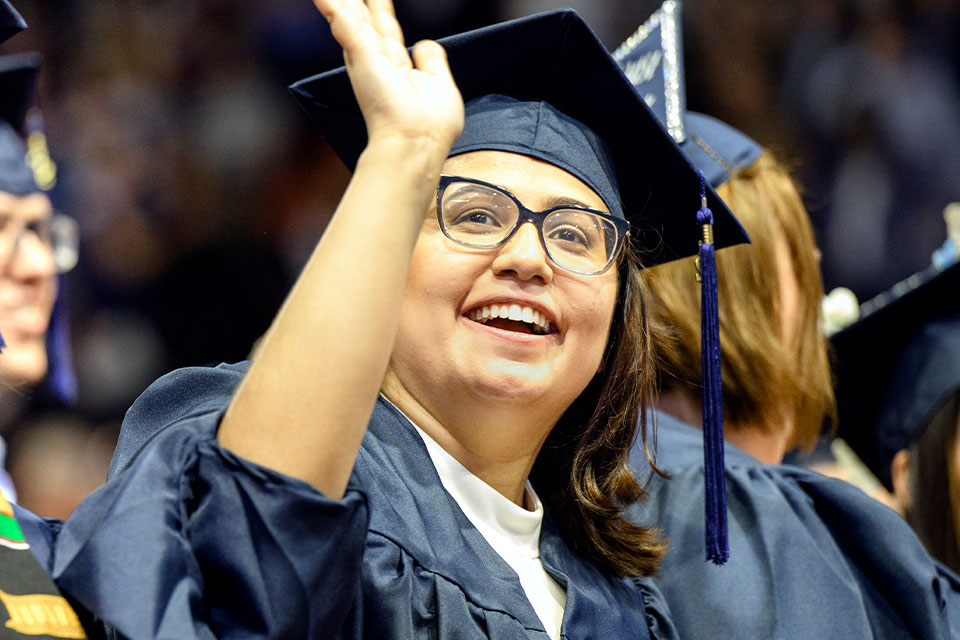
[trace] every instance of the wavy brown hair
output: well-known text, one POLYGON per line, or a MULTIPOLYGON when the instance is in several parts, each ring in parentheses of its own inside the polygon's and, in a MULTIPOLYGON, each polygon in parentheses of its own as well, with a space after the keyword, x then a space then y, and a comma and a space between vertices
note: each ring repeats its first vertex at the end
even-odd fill
POLYGON ((638 576, 655 574, 666 547, 658 532, 630 523, 622 514, 625 507, 643 498, 645 493, 630 469, 629 454, 639 434, 648 459, 645 410, 652 398, 655 372, 644 294, 645 287, 633 250, 627 241, 618 264, 619 279, 617 312, 614 316, 601 370, 563 415, 548 437, 531 473, 538 493, 566 534, 572 547, 617 576, 638 576))
MULTIPOLYGON (((722 348, 722 387, 725 423, 771 432, 793 424, 790 446, 813 447, 821 431, 825 418, 834 418, 835 404, 827 342, 818 323, 823 288, 819 267, 819 257, 810 220, 797 188, 785 167, 766 151, 756 161, 716 190, 748 231, 753 244, 727 248, 717 253, 720 340, 722 348), (782 326, 778 250, 785 246, 799 292, 799 307, 790 327, 782 326)), ((700 291, 695 284, 693 259, 656 266, 644 274, 651 293, 651 321, 667 329, 654 346, 663 389, 679 388, 700 396, 700 291)))

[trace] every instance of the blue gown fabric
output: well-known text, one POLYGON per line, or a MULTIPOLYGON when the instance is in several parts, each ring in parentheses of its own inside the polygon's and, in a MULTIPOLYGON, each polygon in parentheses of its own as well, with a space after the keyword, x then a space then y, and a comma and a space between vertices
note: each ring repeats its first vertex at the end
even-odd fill
MULTIPOLYGON (((84 502, 62 527, 34 517, 23 530, 60 587, 124 636, 132 638, 434 638, 442 640, 457 638, 548 638, 512 569, 490 547, 443 488, 420 437, 404 417, 382 399, 376 405, 343 500, 333 502, 308 485, 251 463, 218 446, 214 433, 231 394, 249 365, 245 364, 178 370, 154 383, 127 413, 109 482, 84 502)), ((568 547, 548 513, 543 520, 540 547, 544 567, 567 591, 562 638, 676 638, 664 601, 650 580, 613 579, 568 547)))
MULTIPOLYGON (((729 523, 730 561, 720 567, 704 561, 703 432, 666 414, 657 413, 657 463, 672 479, 652 478, 649 487, 652 499, 630 511, 633 521, 659 527, 671 542, 662 566, 660 586, 671 610, 677 631, 684 639, 709 638, 819 639, 826 638, 960 638, 956 576, 933 560, 901 517, 848 483, 797 467, 763 464, 736 447, 726 444, 726 485, 729 523)), ((634 470, 648 468, 641 448, 632 452, 634 470)))

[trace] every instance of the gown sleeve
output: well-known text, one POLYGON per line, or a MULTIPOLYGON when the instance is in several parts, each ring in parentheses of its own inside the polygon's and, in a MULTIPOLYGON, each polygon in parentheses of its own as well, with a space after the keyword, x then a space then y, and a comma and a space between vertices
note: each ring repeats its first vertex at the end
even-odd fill
POLYGON ((214 434, 244 367, 225 365, 215 368, 180 370, 160 379, 135 403, 125 419, 118 451, 124 458, 112 468, 110 480, 77 508, 58 533, 50 562, 56 584, 121 635, 132 638, 278 638, 334 636, 359 598, 363 549, 368 520, 365 496, 353 482, 341 501, 329 500, 307 483, 258 466, 220 447, 214 434))

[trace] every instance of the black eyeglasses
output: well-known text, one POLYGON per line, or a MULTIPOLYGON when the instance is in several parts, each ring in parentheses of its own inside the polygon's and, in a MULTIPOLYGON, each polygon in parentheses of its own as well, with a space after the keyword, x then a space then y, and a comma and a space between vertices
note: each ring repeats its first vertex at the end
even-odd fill
POLYGON ((31 235, 47 250, 52 253, 57 273, 64 273, 71 270, 76 265, 78 257, 78 225, 73 219, 55 211, 50 215, 36 220, 26 221, 0 213, 0 265, 6 265, 12 261, 20 249, 24 236, 31 235))
POLYGON ((571 272, 584 275, 597 275, 606 271, 616 258, 630 227, 627 221, 603 212, 583 207, 561 205, 539 212, 528 209, 512 194, 497 186, 477 180, 455 176, 441 176, 437 193, 437 218, 444 236, 457 243, 471 248, 492 249, 503 246, 523 223, 532 222, 538 230, 541 242, 548 257, 556 266, 571 272))

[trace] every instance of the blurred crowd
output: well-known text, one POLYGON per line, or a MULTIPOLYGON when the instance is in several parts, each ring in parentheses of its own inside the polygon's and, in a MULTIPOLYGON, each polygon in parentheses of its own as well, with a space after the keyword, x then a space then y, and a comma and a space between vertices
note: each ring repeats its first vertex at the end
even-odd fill
MULTIPOLYGON (((243 359, 266 328, 333 211, 349 175, 285 91, 289 82, 340 64, 340 52, 310 0, 187 0, 21 0, 16 4, 31 28, 0 49, 1 54, 35 49, 46 56, 38 91, 51 151, 59 169, 53 204, 81 223, 80 265, 65 278, 79 393, 76 406, 62 407, 42 394, 5 401, 0 432, 8 442, 8 465, 25 508, 64 519, 81 496, 102 482, 124 411, 150 382, 172 368, 243 359)), ((826 289, 845 284, 863 300, 925 266, 946 235, 941 211, 960 196, 960 6, 949 0, 691 0, 682 7, 689 107, 724 119, 793 162, 819 236, 826 289)), ((612 50, 659 6, 658 1, 555 0, 396 0, 409 43, 560 6, 576 7, 612 50)))

